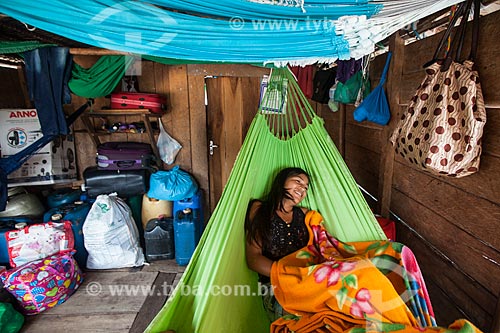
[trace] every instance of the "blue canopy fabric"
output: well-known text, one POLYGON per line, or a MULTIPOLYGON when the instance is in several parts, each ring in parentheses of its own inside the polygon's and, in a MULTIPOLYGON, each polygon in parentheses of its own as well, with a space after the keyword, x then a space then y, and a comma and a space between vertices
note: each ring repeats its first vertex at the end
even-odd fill
POLYGON ((68 0, 43 0, 28 2, 20 0, 0 1, 0 12, 33 26, 90 45, 120 51, 193 61, 199 60, 231 63, 314 62, 321 60, 332 62, 339 58, 346 59, 350 58, 348 41, 335 32, 334 20, 341 15, 372 15, 383 6, 355 0, 330 1, 318 0, 303 5, 305 12, 299 7, 278 6, 241 0, 205 1, 172 1, 162 0, 138 1, 84 0, 76 2, 68 0))

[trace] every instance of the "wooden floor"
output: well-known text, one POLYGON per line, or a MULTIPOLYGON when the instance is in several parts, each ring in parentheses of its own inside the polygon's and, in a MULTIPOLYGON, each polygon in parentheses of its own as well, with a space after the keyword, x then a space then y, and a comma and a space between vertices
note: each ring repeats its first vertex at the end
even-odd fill
POLYGON ((136 269, 127 269, 103 271, 86 271, 84 277, 84 282, 74 294, 63 304, 34 316, 28 316, 22 329, 23 333, 34 332, 38 333, 47 332, 55 333, 84 332, 131 332, 138 333, 143 331, 162 307, 173 288, 179 280, 185 268, 176 264, 175 260, 166 260, 164 261, 155 261, 151 265, 136 269))

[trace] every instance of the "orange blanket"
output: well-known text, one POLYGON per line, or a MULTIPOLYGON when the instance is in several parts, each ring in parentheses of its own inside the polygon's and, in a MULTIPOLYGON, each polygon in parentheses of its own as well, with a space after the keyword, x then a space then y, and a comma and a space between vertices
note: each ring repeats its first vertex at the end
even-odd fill
POLYGON ((271 332, 275 333, 296 332, 364 332, 481 332, 466 320, 458 320, 449 327, 452 331, 434 326, 433 312, 423 281, 411 251, 400 243, 381 241, 342 243, 333 237, 323 228, 321 215, 315 211, 310 211, 305 215, 310 237, 308 245, 274 263, 271 272, 271 279, 276 299, 289 314, 272 323, 271 332))

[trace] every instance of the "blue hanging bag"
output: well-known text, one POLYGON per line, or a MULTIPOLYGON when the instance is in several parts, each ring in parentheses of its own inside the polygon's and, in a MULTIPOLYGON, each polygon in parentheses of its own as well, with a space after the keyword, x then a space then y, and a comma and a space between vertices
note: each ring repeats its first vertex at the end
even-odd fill
POLYGON ((382 125, 387 125, 390 119, 390 111, 386 95, 383 87, 386 80, 387 73, 392 55, 392 53, 388 52, 386 63, 378 86, 371 92, 355 110, 353 116, 356 121, 361 122, 366 120, 372 122, 382 125))

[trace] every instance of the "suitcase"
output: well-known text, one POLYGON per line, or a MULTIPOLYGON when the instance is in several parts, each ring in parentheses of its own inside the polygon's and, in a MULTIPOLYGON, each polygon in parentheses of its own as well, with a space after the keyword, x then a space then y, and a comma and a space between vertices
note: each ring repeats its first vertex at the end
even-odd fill
POLYGON ((95 198, 101 194, 109 194, 117 191, 118 197, 127 198, 138 195, 142 195, 147 192, 147 187, 149 184, 150 171, 148 169, 130 170, 100 170, 96 167, 89 167, 83 171, 84 184, 83 188, 89 198, 95 198))
POLYGON ((149 109, 153 113, 163 113, 165 109, 166 99, 158 94, 137 93, 127 92, 122 92, 118 93, 111 93, 111 102, 110 107, 113 109, 149 109))
POLYGON ((100 170, 134 170, 151 167, 153 159, 152 149, 149 143, 131 142, 107 142, 97 146, 97 165, 100 170))

